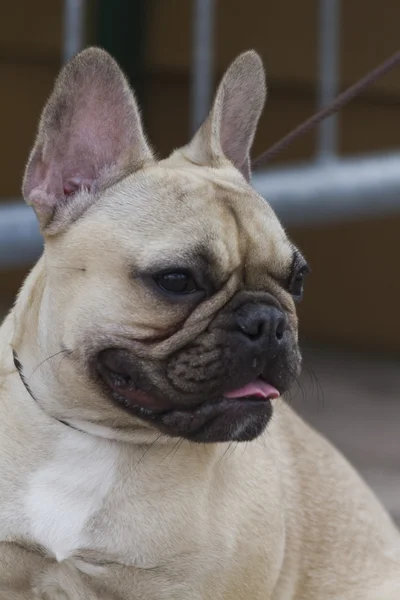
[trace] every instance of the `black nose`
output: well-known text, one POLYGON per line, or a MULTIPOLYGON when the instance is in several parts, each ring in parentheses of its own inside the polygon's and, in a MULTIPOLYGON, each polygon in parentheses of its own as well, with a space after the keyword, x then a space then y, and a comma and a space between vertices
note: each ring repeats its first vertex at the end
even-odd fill
POLYGON ((286 328, 286 321, 283 312, 275 306, 271 306, 260 304, 248 303, 243 305, 236 311, 237 319, 237 328, 247 339, 264 350, 276 351, 283 341, 286 328))

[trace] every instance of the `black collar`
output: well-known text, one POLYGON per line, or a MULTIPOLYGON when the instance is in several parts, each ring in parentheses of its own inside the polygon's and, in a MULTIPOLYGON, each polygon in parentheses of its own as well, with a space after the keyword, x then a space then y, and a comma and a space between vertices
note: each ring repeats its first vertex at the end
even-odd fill
MULTIPOLYGON (((33 400, 40 406, 37 400, 33 394, 27 382, 23 373, 23 369, 21 364, 14 349, 13 352, 13 358, 14 364, 22 382, 25 388, 33 400)), ((67 422, 53 417, 57 421, 63 425, 81 432, 85 433, 84 431, 78 428, 73 426, 67 422)))

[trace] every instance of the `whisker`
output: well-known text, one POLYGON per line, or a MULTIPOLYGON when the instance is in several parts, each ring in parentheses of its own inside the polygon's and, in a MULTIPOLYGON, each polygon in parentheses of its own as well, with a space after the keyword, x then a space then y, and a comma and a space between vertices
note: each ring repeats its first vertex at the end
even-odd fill
POLYGON ((148 453, 160 439, 165 434, 161 433, 156 437, 156 438, 146 449, 142 454, 142 455, 135 465, 134 469, 133 469, 135 472, 145 457, 148 453))
POLYGON ((240 442, 232 442, 230 445, 230 452, 227 456, 227 458, 230 458, 234 453, 238 447, 240 442))
POLYGON ((183 441, 183 438, 182 438, 177 441, 170 450, 164 457, 161 461, 161 463, 160 464, 166 460, 177 447, 177 446, 179 447, 183 441))
POLYGON ((33 376, 38 369, 46 362, 61 354, 63 354, 67 353, 67 354, 71 353, 71 351, 67 349, 63 349, 59 351, 48 357, 39 363, 35 368, 29 377, 29 379, 33 376))
POLYGON ((176 449, 171 458, 171 462, 175 456, 183 443, 185 442, 184 438, 182 438, 176 445, 176 449))
MULTIPOLYGON (((242 444, 243 449, 242 454, 243 457, 243 453, 244 455, 249 446, 249 442, 247 441, 243 443, 242 444)), ((260 440, 258 439, 256 439, 255 442, 259 444, 260 444, 260 440)))
POLYGON ((218 464, 222 462, 227 455, 227 454, 229 450, 232 445, 233 442, 229 442, 224 452, 217 462, 218 464))
POLYGON ((57 376, 59 376, 60 370, 62 364, 65 359, 66 357, 67 359, 68 354, 66 354, 68 353, 64 354, 59 362, 57 369, 57 376))
POLYGON ((322 405, 322 409, 325 405, 325 395, 323 387, 319 379, 314 370, 310 367, 308 367, 309 372, 312 379, 316 387, 317 393, 317 402, 318 408, 321 408, 321 403, 322 405))
MULTIPOLYGON (((325 396, 323 387, 317 375, 314 370, 308 363, 303 365, 303 374, 308 375, 310 393, 307 396, 308 400, 310 397, 314 402, 316 398, 317 407, 320 408, 325 406, 325 396)), ((298 383, 302 386, 307 384, 305 381, 298 383)))

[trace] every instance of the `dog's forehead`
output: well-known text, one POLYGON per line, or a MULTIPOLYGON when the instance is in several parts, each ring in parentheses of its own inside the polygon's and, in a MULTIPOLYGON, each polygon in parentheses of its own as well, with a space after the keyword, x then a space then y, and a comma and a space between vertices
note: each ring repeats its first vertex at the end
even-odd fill
POLYGON ((284 231, 273 211, 266 201, 257 194, 233 168, 214 169, 203 167, 170 167, 163 165, 156 165, 128 177, 108 190, 90 210, 85 221, 91 231, 90 240, 104 243, 107 238, 114 247, 135 247, 135 255, 139 261, 142 254, 149 261, 160 253, 194 251, 198 248, 212 250, 215 259, 226 263, 223 268, 232 268, 246 256, 246 262, 262 263, 266 260, 277 263, 277 270, 291 261, 293 251, 284 231))

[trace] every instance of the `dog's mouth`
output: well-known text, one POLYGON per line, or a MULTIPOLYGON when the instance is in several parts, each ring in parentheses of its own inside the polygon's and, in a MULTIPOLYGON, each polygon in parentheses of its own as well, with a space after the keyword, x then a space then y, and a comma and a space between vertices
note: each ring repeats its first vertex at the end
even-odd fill
POLYGON ((161 431, 173 437, 181 437, 198 442, 249 441, 259 436, 265 428, 272 414, 271 400, 278 398, 281 392, 260 377, 239 388, 226 391, 218 398, 211 401, 202 401, 190 406, 178 406, 171 400, 142 390, 127 371, 119 363, 117 371, 112 357, 110 361, 106 355, 105 360, 101 360, 98 364, 97 370, 108 389, 115 404, 132 414, 153 424, 161 431))

